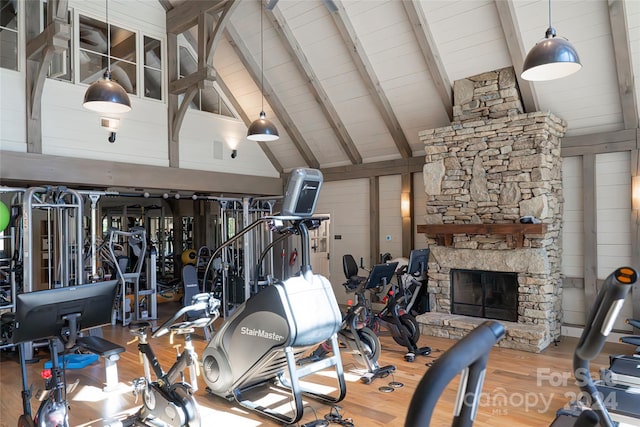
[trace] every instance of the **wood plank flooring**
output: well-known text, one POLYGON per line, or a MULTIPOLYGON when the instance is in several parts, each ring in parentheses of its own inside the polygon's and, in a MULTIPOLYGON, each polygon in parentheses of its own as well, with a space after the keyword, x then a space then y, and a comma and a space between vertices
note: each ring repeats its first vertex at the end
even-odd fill
MULTIPOLYGON (((554 418, 554 413, 579 392, 571 376, 572 353, 577 340, 564 337, 561 342, 540 354, 527 353, 515 350, 494 348, 491 353, 480 407, 475 425, 479 427, 548 426, 554 418)), ((380 365, 393 364, 398 368, 393 376, 377 380, 367 385, 357 380, 357 376, 348 374, 347 396, 339 405, 344 416, 352 419, 355 426, 362 427, 385 426, 402 426, 416 385, 428 367, 427 363, 432 362, 455 342, 445 339, 422 336, 419 344, 431 346, 434 350, 431 356, 418 358, 412 364, 403 360, 403 348, 394 343, 390 337, 380 337, 383 344, 380 365), (405 386, 390 393, 379 392, 379 387, 386 385, 391 381, 401 382, 405 386)), ((107 420, 138 407, 140 402, 136 403, 130 389, 131 380, 143 375, 135 344, 126 344, 131 338, 126 328, 117 325, 103 328, 105 338, 125 346, 127 350, 118 362, 120 389, 107 393, 101 392, 104 379, 104 362, 100 360, 84 369, 67 371, 67 381, 81 380, 78 388, 70 397, 70 422, 72 426, 104 426, 107 420)), ((205 382, 201 377, 196 398, 200 406, 204 426, 275 426, 279 424, 205 392, 205 382)), ((16 354, 4 350, 0 355, 0 427, 15 425, 18 417, 22 413, 20 368, 16 354)), ((431 425, 436 426, 450 425, 458 383, 455 379, 449 386, 437 405, 431 425)), ((151 342, 163 367, 167 368, 175 359, 175 351, 170 345, 166 336, 151 342)), ((301 424, 330 413, 330 407, 311 400, 306 400, 305 412, 301 424)), ((629 347, 619 344, 607 344, 602 354, 592 366, 595 376, 598 369, 608 365, 608 354, 629 352, 629 347)), ((49 355, 43 352, 41 362, 28 365, 29 381, 36 389, 44 383, 38 374, 49 355)), ((342 354, 346 373, 355 366, 352 355, 342 354)), ((177 302, 161 303, 161 312, 168 313, 178 308, 177 302)), ((195 341, 196 349, 200 355, 207 342, 199 335, 195 341)), ((32 398, 32 406, 34 413, 39 402, 32 398)))

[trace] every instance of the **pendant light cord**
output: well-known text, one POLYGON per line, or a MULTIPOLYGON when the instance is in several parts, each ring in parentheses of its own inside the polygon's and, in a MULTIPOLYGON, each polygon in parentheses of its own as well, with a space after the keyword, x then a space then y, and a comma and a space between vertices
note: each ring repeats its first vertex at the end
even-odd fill
POLYGON ((109 11, 108 0, 105 0, 106 10, 106 20, 107 42, 107 73, 111 74, 110 71, 110 37, 109 16, 109 11))
POLYGON ((549 0, 548 3, 548 11, 549 23, 549 27, 552 27, 552 23, 551 8, 551 0, 549 0))
POLYGON ((260 5, 261 9, 260 10, 260 24, 261 56, 261 111, 264 111, 264 56, 263 25, 263 4, 261 0, 260 5))

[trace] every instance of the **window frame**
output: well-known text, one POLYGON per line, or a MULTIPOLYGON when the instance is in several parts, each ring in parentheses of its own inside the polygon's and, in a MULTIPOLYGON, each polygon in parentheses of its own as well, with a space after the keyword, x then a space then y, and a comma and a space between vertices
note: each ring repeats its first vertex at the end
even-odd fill
MULTIPOLYGON (((136 44, 135 51, 136 59, 135 63, 136 71, 136 92, 128 95, 147 101, 163 103, 167 103, 167 81, 166 60, 167 50, 166 35, 161 36, 141 29, 134 29, 130 26, 113 19, 110 13, 108 27, 114 26, 133 33, 135 37, 136 44), (159 41, 161 51, 160 68, 151 67, 147 67, 144 62, 144 38, 145 36, 159 41), (145 96, 144 92, 145 84, 145 78, 144 73, 146 67, 161 72, 161 87, 160 89, 161 99, 145 96)), ((74 67, 73 74, 73 83, 79 85, 88 87, 90 85, 82 82, 80 76, 80 16, 96 20, 107 25, 106 16, 100 16, 92 11, 88 10, 78 10, 78 8, 74 8, 73 13, 73 44, 72 42, 73 53, 72 66, 74 67)), ((110 55, 110 61, 114 59, 119 61, 121 60, 110 55)), ((109 56, 106 52, 104 56, 109 56)))
POLYGON ((15 32, 16 36, 17 49, 16 56, 16 69, 10 68, 0 67, 3 70, 15 72, 20 72, 25 70, 26 61, 25 54, 25 37, 24 33, 25 23, 25 7, 24 2, 20 1, 17 4, 17 8, 16 12, 17 16, 16 23, 16 30, 6 27, 2 27, 3 31, 15 32))

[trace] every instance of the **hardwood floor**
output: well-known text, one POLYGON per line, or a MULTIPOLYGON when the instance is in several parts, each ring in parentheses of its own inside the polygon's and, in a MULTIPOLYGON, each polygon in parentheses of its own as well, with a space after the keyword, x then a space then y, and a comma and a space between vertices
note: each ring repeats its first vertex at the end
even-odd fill
MULTIPOLYGON (((578 340, 564 337, 560 343, 539 354, 496 348, 491 353, 481 403, 475 425, 481 427, 548 426, 554 418, 554 413, 579 392, 571 375, 572 351, 578 340)), ((427 363, 432 362, 455 342, 445 339, 422 336, 419 344, 431 346, 434 350, 431 356, 418 358, 412 364, 403 360, 404 350, 388 337, 381 337, 383 347, 380 364, 395 364, 397 369, 393 376, 376 380, 370 385, 361 383, 355 375, 347 374, 347 396, 340 404, 342 416, 353 419, 354 426, 364 427, 381 426, 402 426, 415 386, 428 368, 427 363), (401 382, 405 386, 388 393, 381 392, 378 387, 386 385, 391 381, 401 382)), ((106 420, 138 407, 130 390, 131 380, 143 375, 135 344, 126 344, 131 338, 126 328, 118 325, 103 328, 105 338, 125 346, 127 350, 118 362, 120 388, 107 394, 101 391, 104 379, 104 362, 101 360, 83 369, 67 371, 67 383, 80 379, 79 388, 70 396, 70 422, 72 426, 104 426, 106 420)), ((200 379, 196 398, 200 406, 204 426, 218 425, 239 427, 274 426, 279 424, 205 392, 204 380, 200 379)), ((0 354, 0 427, 15 425, 18 417, 22 412, 20 367, 15 354, 5 351, 0 354)), ((431 425, 438 426, 450 425, 457 388, 455 379, 441 398, 434 413, 431 425)), ((175 351, 169 344, 167 336, 151 341, 163 367, 168 367, 175 359, 175 351)), ((302 423, 322 417, 331 411, 329 406, 308 399, 302 423)), ((592 366, 596 376, 598 368, 608 366, 608 354, 628 352, 628 347, 620 344, 608 344, 601 355, 592 366)), ((43 353, 41 362, 28 365, 29 383, 37 390, 43 383, 39 373, 49 354, 43 353)), ((355 366, 351 354, 342 354, 346 373, 355 366)), ((168 313, 178 308, 177 303, 163 303, 160 311, 168 313)), ((200 355, 207 342, 200 336, 195 339, 196 349, 200 355)), ((39 402, 32 398, 32 411, 36 410, 39 402)))

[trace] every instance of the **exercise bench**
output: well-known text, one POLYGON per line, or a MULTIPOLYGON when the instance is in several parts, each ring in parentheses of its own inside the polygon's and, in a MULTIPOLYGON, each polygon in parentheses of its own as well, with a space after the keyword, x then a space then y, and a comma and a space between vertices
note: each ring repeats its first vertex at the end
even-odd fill
POLYGON ((85 336, 77 339, 77 344, 79 347, 104 358, 105 362, 105 373, 106 381, 103 391, 108 392, 114 390, 117 386, 119 382, 117 368, 117 362, 120 358, 119 354, 125 351, 125 348, 119 345, 97 336, 85 336))

